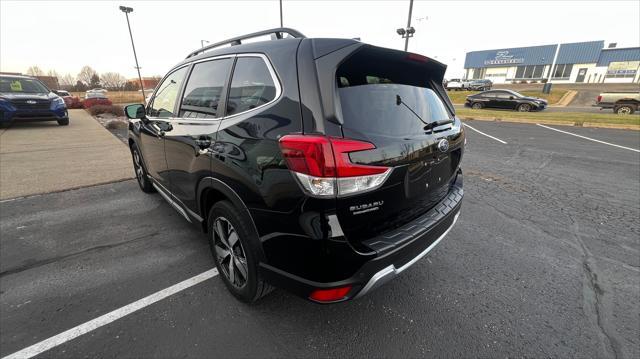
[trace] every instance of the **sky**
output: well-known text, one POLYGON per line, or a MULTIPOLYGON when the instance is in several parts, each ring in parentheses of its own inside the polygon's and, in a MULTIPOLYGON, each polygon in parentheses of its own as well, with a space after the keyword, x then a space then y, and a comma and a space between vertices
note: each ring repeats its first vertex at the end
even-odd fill
MULTIPOLYGON (((99 73, 118 72, 131 79, 136 76, 134 59, 124 14, 119 9, 120 4, 135 9, 129 16, 142 76, 163 75, 190 52, 200 47, 201 40, 214 42, 239 35, 279 26, 279 0, 249 1, 34 1, 0 0, 0 71, 25 72, 29 66, 37 65, 45 71, 53 69, 62 75, 68 73, 76 76, 82 66, 89 65, 99 73)), ((413 8, 412 25, 416 30, 415 37, 410 40, 409 51, 429 56, 448 65, 447 78, 462 77, 465 53, 469 51, 572 42, 601 40, 618 43, 618 47, 640 46, 640 1, 555 1, 551 0, 531 1, 416 1, 413 8)), ((410 0, 386 1, 323 1, 283 0, 283 14, 284 26, 297 29, 308 37, 360 38, 364 42, 379 46, 402 49, 405 43, 396 32, 397 28, 406 27, 410 0)))

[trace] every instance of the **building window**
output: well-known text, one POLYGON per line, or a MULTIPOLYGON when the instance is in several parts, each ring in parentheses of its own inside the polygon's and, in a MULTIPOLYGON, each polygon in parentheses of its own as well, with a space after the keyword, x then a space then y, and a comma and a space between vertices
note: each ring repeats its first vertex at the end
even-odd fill
POLYGON ((542 73, 544 69, 544 65, 528 65, 524 66, 518 66, 516 70, 516 74, 515 79, 537 79, 542 78, 542 73))
POLYGON ((473 74, 472 78, 475 79, 484 79, 486 72, 486 68, 475 68, 473 72, 473 74))
POLYGON ((569 79, 572 70, 573 64, 558 64, 560 65, 556 65, 552 78, 555 79, 569 79))

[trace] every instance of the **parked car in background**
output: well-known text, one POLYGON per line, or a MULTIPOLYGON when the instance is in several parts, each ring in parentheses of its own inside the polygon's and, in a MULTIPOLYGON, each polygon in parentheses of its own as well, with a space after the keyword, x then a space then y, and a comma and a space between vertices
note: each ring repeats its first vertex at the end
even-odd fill
POLYGON ((460 79, 452 79, 447 81, 446 85, 446 89, 449 90, 457 90, 455 91, 461 90, 465 90, 469 89, 471 82, 472 81, 460 79))
POLYGON ((68 109, 81 108, 82 108, 82 105, 80 100, 79 97, 72 94, 67 91, 63 90, 53 90, 51 91, 55 93, 61 97, 62 97, 68 109))
POLYGON ((93 88, 95 89, 91 89, 86 91, 87 93, 92 92, 96 92, 106 94, 108 91, 106 89, 100 88, 93 88))
POLYGON ((57 121, 59 125, 69 125, 69 120, 66 106, 64 99, 49 89, 39 80, 33 77, 17 75, 0 75, 0 123, 8 123, 16 121, 57 121))
POLYGON ((103 92, 92 92, 86 91, 85 97, 82 101, 82 108, 89 108, 96 105, 112 105, 112 103, 103 92))
POLYGON ((546 100, 538 98, 528 97, 511 90, 502 89, 500 90, 494 90, 486 91, 473 95, 467 96, 465 106, 475 109, 490 108, 515 110, 520 112, 539 111, 545 109, 548 105, 546 100))
POLYGON ((613 112, 617 114, 632 114, 640 108, 640 92, 602 92, 596 99, 594 106, 599 107, 602 109, 613 109, 613 112))
POLYGON ((465 140, 464 128, 441 84, 446 67, 421 55, 369 45, 352 39, 309 39, 294 30, 280 28, 234 38, 194 51, 167 73, 147 105, 129 105, 124 110, 130 120, 128 141, 139 186, 145 192, 159 192, 185 219, 207 233, 211 251, 222 281, 233 295, 245 302, 254 302, 269 292, 272 285, 281 287, 317 303, 335 303, 363 296, 412 266, 442 240, 457 221, 464 193, 461 165, 465 140), (245 40, 276 33, 271 41, 243 43, 245 40), (294 36, 281 39, 283 32, 294 36))
POLYGON ((491 89, 493 84, 491 83, 493 82, 487 79, 475 79, 477 80, 472 80, 469 85, 469 89, 471 90, 482 91, 486 91, 491 89))

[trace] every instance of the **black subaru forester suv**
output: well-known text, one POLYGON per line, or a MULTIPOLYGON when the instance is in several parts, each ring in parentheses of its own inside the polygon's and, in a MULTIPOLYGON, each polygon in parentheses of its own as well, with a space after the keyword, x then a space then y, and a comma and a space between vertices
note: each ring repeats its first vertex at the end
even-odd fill
POLYGON ((158 191, 185 219, 201 227, 208 235, 214 260, 225 284, 236 297, 249 303, 256 300, 277 286, 319 303, 338 302, 360 297, 399 274, 429 252, 448 232, 458 219, 463 193, 461 163, 465 140, 463 128, 441 84, 446 65, 417 54, 372 46, 350 39, 309 39, 293 29, 280 28, 238 37, 197 50, 172 69, 159 84, 147 105, 128 105, 125 110, 130 119, 129 140, 136 176, 143 192, 158 191), (272 36, 269 41, 242 43, 263 36, 272 36))

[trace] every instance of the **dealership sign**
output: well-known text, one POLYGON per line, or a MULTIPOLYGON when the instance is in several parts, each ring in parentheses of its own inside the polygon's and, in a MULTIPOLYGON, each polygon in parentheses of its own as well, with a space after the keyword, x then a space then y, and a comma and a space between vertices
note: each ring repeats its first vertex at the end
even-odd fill
POLYGON ((519 64, 524 62, 524 58, 520 57, 514 57, 513 53, 511 55, 507 49, 502 51, 497 51, 495 57, 496 58, 485 60, 484 63, 486 65, 493 65, 514 64, 519 64))

